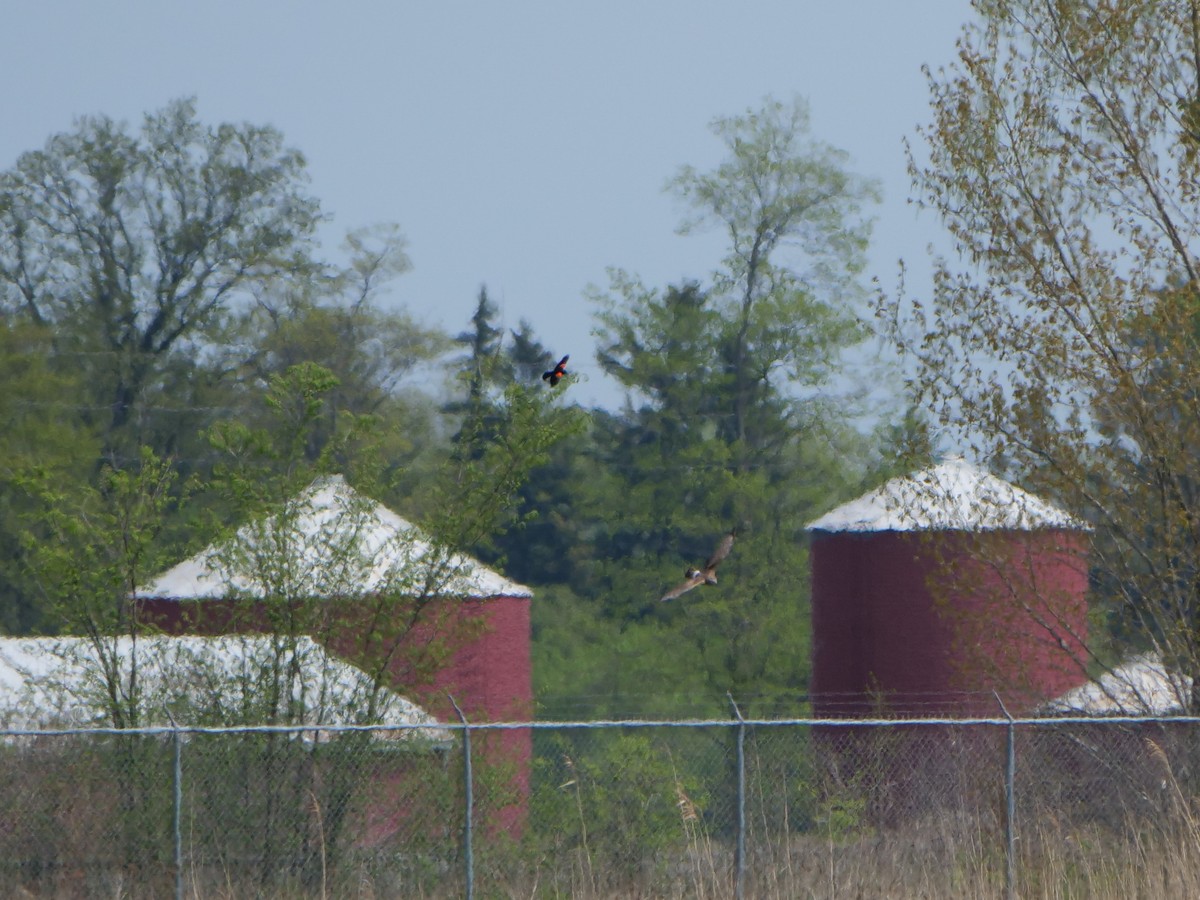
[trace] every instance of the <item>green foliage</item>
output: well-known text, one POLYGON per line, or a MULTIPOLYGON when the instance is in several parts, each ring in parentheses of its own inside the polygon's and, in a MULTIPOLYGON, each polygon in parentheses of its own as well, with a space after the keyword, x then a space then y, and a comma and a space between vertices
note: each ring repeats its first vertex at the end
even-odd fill
POLYGON ((762 443, 763 437, 752 434, 760 407, 773 401, 772 376, 778 373, 795 384, 819 385, 829 377, 840 347, 859 338, 853 304, 861 293, 855 280, 862 268, 870 226, 861 213, 864 205, 877 199, 877 186, 844 170, 846 153, 808 138, 808 106, 797 96, 788 105, 768 97, 760 108, 714 120, 712 130, 725 146, 728 156, 712 173, 701 173, 685 165, 667 187, 688 204, 694 214, 681 225, 682 234, 713 225, 725 232, 729 242, 727 253, 714 277, 713 294, 722 300, 721 356, 730 381, 729 430, 735 442, 762 443))
POLYGON ((559 406, 555 398, 535 386, 513 383, 506 388, 499 403, 495 406, 485 442, 475 435, 463 436, 475 448, 470 456, 449 459, 442 478, 434 486, 434 511, 425 524, 433 534, 462 547, 475 547, 507 528, 519 524, 528 513, 521 510, 520 491, 534 472, 548 461, 553 446, 579 432, 584 425, 580 411, 559 406))
MULTIPOLYGON (((449 496, 462 498, 463 509, 478 507, 500 527, 475 528, 461 544, 489 565, 506 565, 510 575, 520 581, 543 583, 560 578, 570 546, 557 528, 570 513, 574 454, 570 442, 587 427, 583 411, 561 407, 560 395, 566 391, 547 392, 539 374, 551 365, 551 355, 538 341, 531 325, 523 319, 508 343, 495 321, 499 311, 481 288, 471 327, 455 339, 470 352, 450 363, 457 368, 456 381, 463 395, 441 407, 459 423, 449 464, 455 486, 449 496), (489 485, 489 471, 499 478, 499 494, 489 485), (470 498, 471 484, 483 486, 483 494, 470 498)), ((437 499, 427 520, 437 521, 447 507, 444 499, 437 499)), ((445 498, 446 487, 438 491, 445 498)))
POLYGON ((73 131, 54 135, 43 150, 24 153, 13 168, 0 175, 0 298, 4 310, 56 329, 55 363, 83 374, 89 411, 84 420, 101 430, 107 452, 122 462, 133 456, 146 428, 143 418, 153 408, 171 371, 195 368, 198 349, 219 333, 235 300, 253 285, 284 273, 309 271, 303 252, 318 219, 317 204, 300 189, 305 164, 300 154, 286 148, 275 129, 245 125, 204 126, 196 119, 194 101, 180 100, 146 117, 137 135, 104 116, 81 119, 73 131))
POLYGON ((564 583, 570 578, 575 561, 588 549, 579 545, 587 525, 576 516, 576 502, 579 491, 578 485, 587 477, 580 464, 579 437, 586 434, 587 418, 581 410, 565 411, 559 424, 555 425, 554 442, 547 447, 543 461, 532 468, 514 495, 509 525, 472 549, 480 559, 491 564, 501 565, 510 577, 524 584, 545 585, 564 583))
POLYGON ((39 499, 24 488, 25 479, 34 478, 66 492, 69 486, 85 482, 93 473, 93 463, 99 452, 99 440, 78 418, 78 378, 65 371, 56 371, 50 361, 54 335, 49 328, 9 319, 0 319, 0 406, 0 417, 6 425, 0 432, 0 572, 0 628, 15 633, 51 627, 36 581, 25 561, 27 543, 38 545, 52 539, 46 525, 38 520, 39 499))
POLYGON ((557 735, 543 743, 534 774, 538 787, 531 802, 540 815, 535 827, 556 854, 581 851, 598 871, 626 866, 629 860, 653 859, 657 852, 682 842, 684 823, 679 806, 680 790, 699 808, 707 801, 702 791, 691 780, 681 781, 669 751, 643 734, 622 734, 597 740, 602 748, 580 756, 570 740, 557 735))
POLYGON ((758 110, 713 122, 728 157, 708 174, 685 166, 668 186, 693 211, 682 231, 716 225, 728 237, 728 248, 710 287, 691 281, 658 292, 618 269, 611 273, 609 291, 595 294, 599 364, 626 388, 626 404, 618 414, 593 413, 589 447, 575 459, 575 500, 566 529, 591 552, 577 552, 570 568, 570 587, 592 614, 587 633, 605 632, 606 661, 582 660, 573 677, 580 690, 621 714, 693 710, 720 715, 727 711, 727 691, 756 713, 792 708, 807 688, 807 557, 803 527, 871 464, 863 440, 846 430, 833 406, 815 399, 810 391, 831 379, 840 350, 862 336, 856 313, 867 226, 861 211, 875 197, 874 185, 845 171, 845 155, 808 138, 807 110, 799 99, 788 105, 769 100, 758 110), (722 534, 737 530, 733 552, 721 566, 718 586, 702 585, 667 605, 657 598, 707 558, 722 534))
POLYGON ((511 341, 505 347, 505 354, 509 369, 508 373, 502 373, 502 377, 521 382, 536 382, 544 372, 552 368, 557 359, 535 336, 533 325, 523 317, 518 324, 518 328, 510 330, 511 341))
POLYGON ((329 474, 349 446, 373 427, 372 419, 345 413, 330 425, 325 408, 327 394, 339 386, 339 380, 328 368, 306 361, 272 377, 263 399, 268 416, 257 428, 236 420, 217 422, 209 432, 209 440, 221 459, 214 467, 214 492, 233 507, 233 519, 252 517, 296 495, 319 474, 329 474))
POLYGON ((450 363, 457 369, 453 378, 464 395, 443 405, 442 411, 460 418, 461 424, 453 438, 456 456, 468 458, 478 457, 486 443, 493 439, 498 416, 495 406, 495 390, 500 381, 502 330, 494 323, 499 309, 490 301, 485 286, 480 289, 475 311, 471 319, 471 329, 460 333, 454 340, 459 345, 466 348, 467 352, 450 363))
POLYGON ((651 617, 635 624, 623 623, 605 614, 602 606, 593 599, 579 598, 560 586, 540 587, 532 609, 534 689, 538 719, 574 720, 596 718, 696 716, 725 716, 730 709, 723 694, 715 695, 708 682, 709 672, 698 664, 693 648, 679 637, 677 624, 651 617))
MULTIPOLYGON (((729 310, 693 283, 658 293, 617 272, 613 293, 600 299, 601 363, 632 391, 621 416, 594 416, 594 436, 600 471, 581 489, 584 515, 593 519, 594 558, 581 562, 572 585, 581 595, 603 597, 602 613, 623 624, 627 641, 636 630, 665 629, 655 660, 658 669, 640 682, 648 695, 673 696, 687 683, 692 704, 723 712, 727 690, 747 703, 785 703, 804 692, 808 620, 806 609, 808 575, 803 524, 830 501, 829 485, 846 483, 838 448, 828 444, 837 427, 822 421, 822 408, 793 398, 765 378, 755 391, 740 394, 726 339, 729 310), (721 567, 719 586, 702 586, 669 605, 658 604, 657 597, 681 578, 685 568, 702 564, 723 532, 739 530, 732 555, 721 567), (754 421, 738 434, 739 395, 754 421), (614 510, 613 497, 621 497, 620 512, 614 510)), ((629 697, 630 709, 644 709, 644 703, 629 697)))
POLYGON ((36 500, 32 530, 24 534, 28 566, 44 594, 46 606, 56 626, 67 633, 88 637, 99 663, 106 712, 115 727, 137 726, 144 706, 137 666, 124 660, 117 646, 123 635, 137 636, 146 630, 131 599, 132 593, 164 564, 163 548, 157 540, 169 511, 178 501, 174 486, 176 477, 170 462, 158 459, 150 449, 143 450, 139 467, 120 470, 105 469, 98 487, 59 484, 49 471, 33 471, 22 484, 36 500))
POLYGON ((302 297, 286 297, 280 309, 272 311, 269 327, 258 340, 258 350, 248 369, 259 384, 302 364, 320 365, 331 372, 338 381, 325 392, 326 430, 334 429, 334 421, 343 411, 358 415, 388 415, 405 407, 397 387, 415 367, 434 358, 446 346, 443 334, 423 328, 403 313, 385 313, 370 305, 344 305, 337 297, 331 302, 318 302, 302 297))
MULTIPOLYGON (((222 404, 237 421, 269 427, 274 416, 261 389, 301 365, 320 366, 336 380, 321 389, 322 420, 312 427, 304 456, 314 463, 341 428, 340 417, 375 418, 389 423, 427 421, 429 402, 420 392, 400 390, 414 370, 445 352, 450 340, 439 330, 425 327, 404 311, 382 309, 380 298, 390 281, 409 268, 403 237, 394 225, 351 231, 345 245, 351 256, 347 266, 304 281, 278 281, 256 292, 256 304, 234 322, 228 346, 217 350, 217 367, 239 372, 242 383, 226 393, 222 404)), ((430 442, 413 436, 438 434, 436 428, 378 429, 395 469, 414 463, 430 442)), ((350 464, 344 454, 340 463, 350 464)))

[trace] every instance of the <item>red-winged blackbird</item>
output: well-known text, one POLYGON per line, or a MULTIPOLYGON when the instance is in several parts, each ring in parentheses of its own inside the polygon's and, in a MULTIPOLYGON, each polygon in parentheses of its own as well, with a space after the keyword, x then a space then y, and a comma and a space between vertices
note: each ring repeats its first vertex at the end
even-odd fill
POLYGON ((685 573, 686 580, 669 591, 661 597, 659 601, 667 601, 673 599, 702 584, 717 585, 716 568, 728 555, 734 542, 736 532, 732 530, 721 538, 721 540, 701 569, 689 568, 685 573))
POLYGON ((566 373, 566 364, 569 359, 569 355, 565 355, 555 366, 552 370, 543 373, 542 379, 549 382, 550 386, 555 386, 566 373))

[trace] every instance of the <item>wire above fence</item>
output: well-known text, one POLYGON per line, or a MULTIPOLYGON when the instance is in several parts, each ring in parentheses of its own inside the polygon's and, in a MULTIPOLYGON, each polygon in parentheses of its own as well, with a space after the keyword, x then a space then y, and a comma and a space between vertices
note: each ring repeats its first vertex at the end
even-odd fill
POLYGON ((182 724, 133 727, 87 726, 36 729, 20 728, 0 728, 0 737, 119 735, 168 736, 179 734, 227 735, 233 734, 380 733, 422 731, 503 730, 556 730, 636 728, 789 727, 853 728, 943 726, 961 727, 984 726, 1036 726, 1045 727, 1088 724, 1115 725, 1175 724, 1182 725, 1200 725, 1200 716, 1042 716, 1038 717, 962 717, 850 718, 609 719, 587 720, 541 720, 494 722, 452 721, 430 723, 308 724, 207 726, 182 724))

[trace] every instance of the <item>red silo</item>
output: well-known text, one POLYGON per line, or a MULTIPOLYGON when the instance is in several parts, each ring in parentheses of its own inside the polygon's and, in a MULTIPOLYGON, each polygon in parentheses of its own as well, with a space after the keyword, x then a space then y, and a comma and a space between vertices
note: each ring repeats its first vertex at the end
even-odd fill
POLYGON ((1062 510, 961 460, 954 459, 894 481, 811 522, 813 665, 811 692, 815 716, 823 717, 956 715, 1000 715, 996 694, 1014 716, 1027 713, 1085 682, 1087 611, 1086 526, 1062 510))
MULTIPOLYGON (((280 597, 295 597, 296 617, 313 630, 307 635, 345 661, 373 672, 384 661, 387 687, 422 705, 443 721, 458 722, 451 696, 471 723, 518 722, 532 720, 530 590, 467 557, 438 551, 414 525, 379 503, 355 492, 340 475, 318 479, 276 515, 241 527, 232 543, 211 546, 168 570, 134 593, 142 621, 170 635, 209 635, 272 632, 272 613, 263 597, 274 594, 277 614, 280 597), (379 599, 405 596, 412 589, 412 605, 379 599)), ((476 732, 478 759, 504 775, 493 780, 497 799, 487 818, 495 830, 518 836, 527 822, 533 733, 521 727, 476 732)))

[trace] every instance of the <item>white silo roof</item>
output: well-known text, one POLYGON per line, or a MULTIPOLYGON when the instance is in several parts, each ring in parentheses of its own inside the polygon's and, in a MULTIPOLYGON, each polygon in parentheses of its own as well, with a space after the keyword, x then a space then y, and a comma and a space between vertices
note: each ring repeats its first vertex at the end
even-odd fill
POLYGON ((420 727, 379 733, 383 738, 447 740, 449 735, 426 710, 388 688, 377 688, 364 671, 328 653, 323 646, 305 635, 282 645, 275 637, 258 635, 190 636, 142 635, 135 641, 129 635, 99 639, 105 658, 94 640, 82 637, 0 637, 0 727, 14 729, 97 726, 108 723, 109 687, 127 691, 136 665, 139 711, 145 725, 168 725, 167 709, 175 709, 182 725, 192 724, 189 713, 236 718, 239 710, 250 708, 263 712, 263 681, 281 670, 291 674, 290 690, 278 698, 274 716, 291 714, 294 724, 334 726, 359 724, 369 701, 376 715, 369 721, 420 727), (105 666, 113 666, 114 683, 105 680, 105 666))
POLYGON ((320 478, 289 504, 286 513, 240 528, 234 541, 209 547, 158 576, 134 592, 136 597, 186 600, 234 597, 262 597, 271 590, 322 598, 357 596, 385 590, 436 596, 483 598, 502 596, 532 598, 532 590, 506 578, 468 556, 438 552, 414 525, 379 503, 355 492, 339 474, 320 478))
POLYGON ((808 524, 808 530, 832 532, 865 532, 888 531, 1086 529, 1086 525, 1057 507, 956 457, 916 473, 891 480, 879 488, 837 508, 808 524))
POLYGON ((1181 673, 1169 670, 1157 655, 1152 653, 1136 656, 1094 680, 1071 690, 1046 705, 1042 712, 1060 714, 1153 716, 1179 714, 1184 712, 1192 691, 1192 679, 1181 673))

